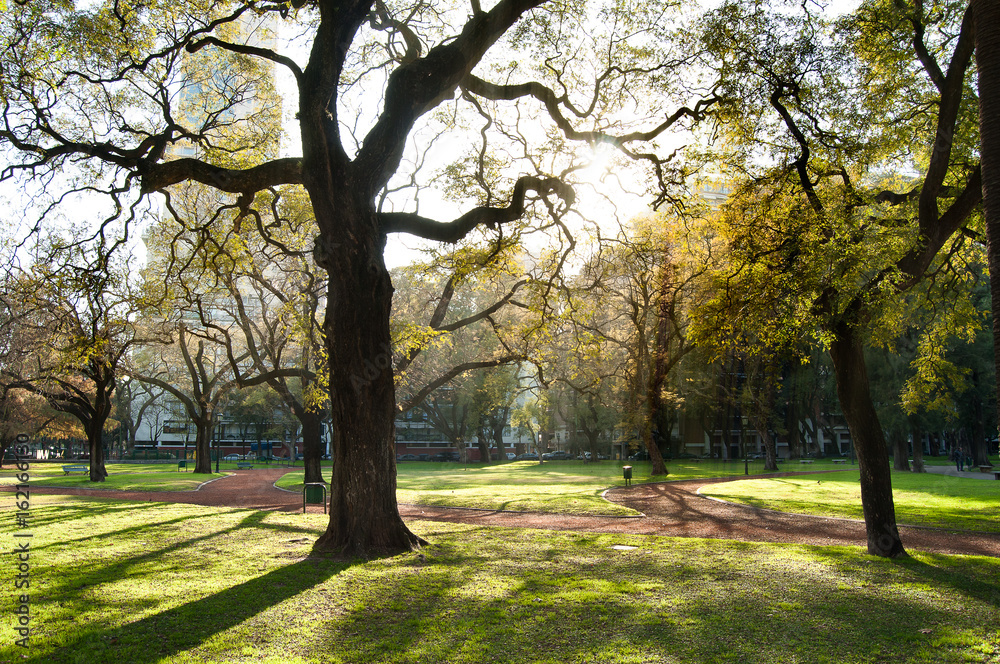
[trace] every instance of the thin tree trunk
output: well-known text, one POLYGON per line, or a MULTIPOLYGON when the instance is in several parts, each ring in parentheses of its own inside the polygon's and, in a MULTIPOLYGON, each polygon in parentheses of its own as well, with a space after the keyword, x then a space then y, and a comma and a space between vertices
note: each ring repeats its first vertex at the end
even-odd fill
POLYGON ((893 431, 893 448, 894 470, 903 471, 910 471, 910 467, 908 459, 908 446, 906 438, 899 431, 893 431))
POLYGON ((785 424, 787 430, 789 454, 789 459, 796 459, 800 457, 801 436, 800 427, 800 409, 797 401, 793 396, 792 401, 788 405, 786 413, 785 424))
POLYGON ((896 524, 890 472, 884 436, 870 395, 869 384, 862 343, 852 326, 842 323, 834 331, 834 337, 830 350, 835 373, 838 397, 852 437, 860 472, 861 498, 866 527, 869 553, 880 557, 901 557, 906 555, 896 524))
POLYGON ((975 466, 984 466, 991 465, 988 455, 984 418, 984 399, 979 397, 983 392, 981 374, 975 369, 972 373, 973 399, 973 421, 970 445, 970 455, 975 466))
POLYGON ((912 471, 918 473, 927 472, 924 463, 923 435, 918 425, 911 425, 912 449, 913 458, 912 471))

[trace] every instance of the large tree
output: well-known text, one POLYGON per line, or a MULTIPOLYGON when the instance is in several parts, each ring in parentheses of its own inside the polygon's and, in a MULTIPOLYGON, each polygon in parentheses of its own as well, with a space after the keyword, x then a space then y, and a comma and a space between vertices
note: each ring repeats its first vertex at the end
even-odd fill
POLYGON ((117 0, 87 4, 85 9, 44 1, 13 5, 2 27, 3 121, 0 137, 12 157, 2 176, 28 180, 32 191, 45 184, 104 190, 117 202, 162 191, 185 181, 199 182, 235 199, 234 225, 267 223, 256 195, 282 184, 302 184, 308 193, 318 227, 314 253, 317 264, 329 273, 324 334, 328 357, 334 469, 330 523, 316 547, 352 555, 413 548, 421 543, 400 519, 395 501, 395 462, 392 449, 394 405, 389 319, 393 288, 382 256, 389 234, 406 233, 435 242, 456 242, 480 226, 502 234, 504 225, 530 221, 533 209, 560 225, 575 197, 571 182, 585 164, 568 146, 605 144, 649 166, 662 181, 669 177, 672 165, 656 157, 656 139, 685 119, 701 116, 714 98, 689 95, 689 106, 673 112, 660 105, 645 109, 650 96, 634 93, 647 85, 668 86, 677 60, 663 53, 667 7, 615 2, 598 7, 541 0, 499 0, 494 6, 385 3, 380 0, 327 0, 247 3, 204 0, 140 3, 117 0), (410 182, 427 183, 416 172, 440 128, 464 125, 478 130, 454 142, 452 156, 467 156, 475 189, 466 193, 468 211, 443 224, 386 195, 410 182), (278 68, 293 89, 300 156, 262 158, 252 150, 266 127, 253 126, 224 143, 219 129, 240 124, 240 111, 252 105, 260 87, 243 75, 262 63, 278 68), (254 22, 266 17, 296 22, 307 41, 302 63, 258 35, 254 22), (230 53, 242 65, 223 76, 204 76, 206 69, 183 65, 193 53, 230 53), (200 86, 185 86, 200 112, 184 112, 169 82, 182 80, 201 75, 200 86), (86 184, 45 179, 56 169, 81 163, 90 169, 86 184), (216 86, 226 99, 218 103, 206 89, 216 86), (559 148, 554 158, 538 151, 559 148), (447 104, 448 114, 432 114, 447 104))
POLYGON ((231 370, 224 347, 210 339, 206 339, 203 331, 190 328, 182 322, 176 326, 174 343, 158 345, 159 357, 141 367, 134 367, 133 374, 135 379, 170 394, 180 405, 189 420, 195 427, 195 473, 212 473, 211 446, 214 432, 229 394, 238 387, 231 370))
POLYGON ((78 419, 88 439, 91 481, 100 482, 106 478, 104 439, 105 425, 115 408, 114 398, 125 357, 134 348, 153 339, 138 337, 134 319, 154 303, 142 293, 129 286, 122 245, 99 240, 92 242, 68 234, 48 236, 34 247, 34 257, 27 266, 13 265, 0 293, 3 329, 0 334, 8 338, 8 349, 16 351, 17 357, 8 354, 0 378, 5 390, 20 389, 41 396, 56 410, 78 419))
POLYGON ((301 189, 290 187, 271 198, 271 211, 275 221, 259 234, 241 233, 230 224, 213 224, 198 211, 205 206, 201 186, 171 199, 170 212, 143 236, 149 252, 145 281, 165 285, 170 312, 164 307, 164 317, 172 315, 198 327, 205 342, 215 344, 229 361, 229 371, 235 385, 241 387, 267 383, 301 424, 306 482, 321 482, 322 424, 326 412, 325 359, 319 317, 326 276, 314 266, 310 249, 315 226, 301 189))
MULTIPOLYGON (((841 22, 835 35, 816 14, 769 13, 737 2, 725 4, 705 32, 720 56, 728 90, 746 101, 726 118, 730 145, 751 146, 750 152, 737 150, 721 160, 742 186, 722 216, 731 265, 719 275, 720 296, 706 317, 723 333, 746 326, 771 346, 799 344, 803 329, 811 329, 830 352, 841 408, 851 432, 861 471, 861 491, 870 553, 883 556, 906 555, 896 527, 885 437, 871 398, 865 356, 866 345, 894 337, 905 315, 905 294, 927 275, 949 270, 949 258, 961 249, 966 235, 976 236, 976 210, 981 198, 981 177, 976 155, 975 101, 969 85, 973 48, 972 16, 964 2, 941 3, 941 11, 925 11, 924 3, 869 0, 841 22), (765 41, 732 47, 746 30, 770 37, 765 41), (905 168, 909 177, 888 175, 905 168)), ((748 343, 754 336, 730 335, 736 343, 748 343)))
MULTIPOLYGON (((616 235, 596 240, 580 275, 570 292, 565 318, 578 347, 575 352, 591 355, 597 354, 606 366, 604 371, 617 377, 622 393, 620 426, 639 439, 652 461, 652 475, 663 475, 667 472, 659 444, 659 438, 670 439, 677 416, 678 394, 669 381, 682 360, 693 348, 687 337, 687 308, 696 297, 693 284, 702 271, 693 250, 684 254, 685 262, 675 247, 680 242, 682 225, 677 219, 665 216, 636 218, 616 235)), ((587 378, 568 364, 553 370, 553 378, 564 380, 575 389, 582 388, 597 377, 587 378)))
MULTIPOLYGON (((980 147, 982 162, 982 177, 983 209, 988 247, 988 261, 992 302, 995 375, 1000 376, 1000 3, 989 0, 971 0, 970 4, 975 24, 975 57, 977 67, 979 102, 980 147)), ((1000 413, 1000 390, 994 396, 1000 413)))

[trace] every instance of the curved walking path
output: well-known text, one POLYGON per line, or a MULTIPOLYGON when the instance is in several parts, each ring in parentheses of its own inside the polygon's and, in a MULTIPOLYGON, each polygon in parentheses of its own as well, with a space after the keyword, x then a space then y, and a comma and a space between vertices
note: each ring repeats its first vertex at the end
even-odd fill
MULTIPOLYGON (((638 534, 828 545, 867 546, 864 522, 856 520, 829 518, 779 512, 718 501, 698 494, 698 489, 705 485, 747 478, 740 476, 731 478, 706 479, 645 484, 611 489, 605 494, 608 499, 641 512, 643 516, 629 518, 448 508, 400 504, 400 512, 404 519, 424 519, 493 526, 607 533, 638 534)), ((303 509, 301 494, 276 488, 273 484, 289 469, 256 469, 234 472, 229 476, 208 482, 194 491, 150 492, 31 486, 32 494, 74 495, 146 502, 168 502, 269 510, 296 511, 303 509)), ((900 526, 898 530, 907 549, 952 554, 967 554, 1000 557, 1000 534, 942 530, 933 528, 900 526)), ((323 511, 323 506, 309 505, 309 511, 323 511)), ((767 477, 805 474, 801 473, 778 473, 767 477)))

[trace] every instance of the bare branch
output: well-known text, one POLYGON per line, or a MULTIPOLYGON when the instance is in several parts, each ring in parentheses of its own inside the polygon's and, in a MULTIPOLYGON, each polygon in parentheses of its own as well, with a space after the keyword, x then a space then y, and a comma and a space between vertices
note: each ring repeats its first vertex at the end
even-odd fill
POLYGON ((516 181, 510 204, 504 208, 478 207, 468 212, 452 222, 438 222, 416 214, 406 213, 380 213, 379 218, 385 233, 405 232, 426 239, 453 243, 463 238, 478 226, 485 225, 491 228, 519 219, 524 213, 526 193, 531 190, 544 197, 551 193, 557 194, 570 207, 575 199, 575 193, 571 187, 556 178, 540 178, 533 176, 522 176, 516 181))

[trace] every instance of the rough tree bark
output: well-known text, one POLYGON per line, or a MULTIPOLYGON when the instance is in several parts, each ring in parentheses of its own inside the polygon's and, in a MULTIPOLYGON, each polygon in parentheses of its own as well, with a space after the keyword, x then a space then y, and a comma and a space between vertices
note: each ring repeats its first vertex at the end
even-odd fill
MULTIPOLYGON (((975 24, 975 54, 978 76, 983 208, 986 230, 991 293, 992 324, 996 374, 1000 377, 1000 119, 1000 39, 1000 4, 995 0, 971 0, 975 24)), ((996 391, 995 397, 997 401, 997 412, 1000 413, 1000 390, 996 391)))
POLYGON ((348 244, 319 240, 317 250, 319 264, 338 277, 330 279, 324 331, 329 356, 333 467, 330 491, 331 518, 325 532, 316 542, 314 548, 348 555, 385 553, 419 548, 425 542, 409 530, 399 515, 396 499, 394 436, 395 399, 389 319, 393 289, 382 258, 384 239, 373 232, 377 225, 369 203, 361 203, 352 211, 343 210, 340 217, 354 216, 356 232, 368 228, 361 242, 348 244))
POLYGON ((304 483, 318 483, 324 481, 321 465, 322 457, 322 422, 323 414, 319 412, 305 411, 297 415, 302 428, 301 433, 303 442, 304 476, 304 483))
POLYGON ((890 473, 884 436, 870 394, 863 344, 855 328, 846 322, 836 327, 830 349, 835 372, 838 397, 852 437, 860 471, 860 485, 869 554, 886 557, 901 557, 906 555, 896 525, 890 473))

